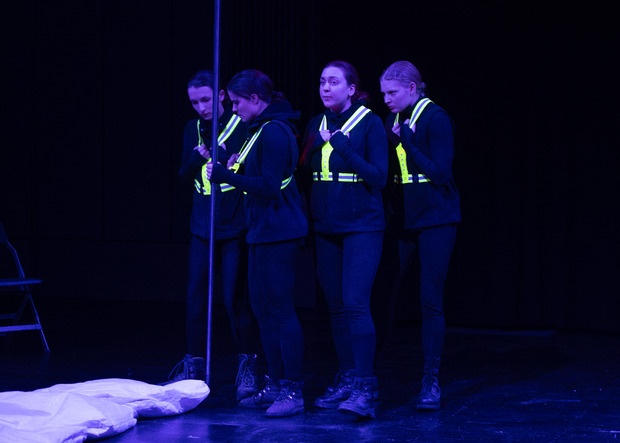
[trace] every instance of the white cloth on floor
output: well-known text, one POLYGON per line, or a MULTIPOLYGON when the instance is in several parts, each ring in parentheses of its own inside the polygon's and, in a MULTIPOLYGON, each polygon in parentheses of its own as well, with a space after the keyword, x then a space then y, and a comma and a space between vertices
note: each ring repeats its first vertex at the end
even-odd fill
POLYGON ((89 438, 103 438, 118 434, 134 426, 138 417, 160 417, 180 414, 194 409, 209 395, 210 389, 203 380, 184 380, 163 386, 150 384, 130 379, 102 379, 73 384, 60 384, 30 392, 14 391, 0 393, 0 440, 4 443, 19 443, 26 442, 39 443, 81 442, 89 438))

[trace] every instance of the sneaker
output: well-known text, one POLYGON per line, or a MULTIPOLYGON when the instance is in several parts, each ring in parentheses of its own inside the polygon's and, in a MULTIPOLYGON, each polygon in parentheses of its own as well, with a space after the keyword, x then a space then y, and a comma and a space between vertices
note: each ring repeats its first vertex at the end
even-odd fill
POLYGON ((241 354, 238 356, 239 360, 239 366, 235 384, 237 385, 237 401, 240 401, 246 398, 253 396, 259 392, 259 387, 257 381, 256 371, 257 355, 251 355, 241 354))
POLYGON ((375 377, 356 377, 354 387, 348 399, 339 404, 337 410, 341 412, 355 415, 364 418, 375 418, 375 409, 374 392, 376 384, 375 377))
POLYGON ((264 388, 254 395, 243 399, 238 403, 240 407, 249 408, 269 408, 279 396, 281 389, 279 383, 265 375, 265 384, 264 388))
POLYGON ((206 376, 206 363, 204 358, 200 357, 194 357, 190 354, 186 354, 183 360, 180 361, 172 370, 168 377, 168 381, 162 384, 168 384, 183 380, 196 379, 204 380, 206 376))
POLYGON ((327 409, 336 409, 340 403, 348 399, 353 389, 353 385, 355 380, 354 371, 352 370, 347 370, 345 371, 340 371, 336 376, 333 386, 327 387, 325 394, 317 398, 316 399, 314 405, 317 407, 327 409))
POLYGON ((304 412, 304 402, 302 394, 302 382, 294 382, 287 380, 281 380, 281 390, 279 396, 267 410, 265 414, 266 417, 286 417, 298 414, 304 412))
POLYGON ((436 376, 426 374, 423 378, 421 392, 418 399, 417 410, 430 411, 438 410, 440 407, 440 395, 441 391, 438 384, 438 380, 436 376))

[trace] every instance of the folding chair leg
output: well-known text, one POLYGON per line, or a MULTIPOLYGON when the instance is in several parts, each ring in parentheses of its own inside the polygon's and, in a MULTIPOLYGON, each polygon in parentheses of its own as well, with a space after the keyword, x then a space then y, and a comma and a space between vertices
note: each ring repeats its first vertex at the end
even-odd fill
POLYGON ((50 350, 43 331, 42 325, 41 325, 37 309, 36 309, 30 293, 28 293, 28 294, 34 315, 40 334, 40 336, 46 352, 50 352, 50 350))
MULTIPOLYGON (((42 342, 46 352, 50 352, 49 346, 45 337, 37 310, 34 304, 30 290, 28 288, 20 304, 20 306, 16 314, 15 313, 14 325, 17 326, 19 322, 27 304, 29 303, 32 309, 33 314, 35 319, 35 323, 31 325, 26 325, 25 328, 30 329, 35 329, 39 330, 40 336, 42 342)), ((12 331, 7 339, 10 344, 12 337, 12 331)))

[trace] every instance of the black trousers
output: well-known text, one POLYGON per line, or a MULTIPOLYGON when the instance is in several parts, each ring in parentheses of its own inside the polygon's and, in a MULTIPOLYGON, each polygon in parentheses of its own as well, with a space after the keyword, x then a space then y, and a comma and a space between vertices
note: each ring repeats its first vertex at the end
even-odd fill
POLYGON ((339 362, 340 370, 355 369, 357 377, 372 376, 376 336, 370 308, 370 300, 373 283, 381 256, 383 232, 377 232, 369 232, 332 235, 317 233, 315 241, 318 279, 325 295, 331 322, 331 331, 339 362))
MULTIPOLYGON (((214 293, 222 294, 230 322, 231 331, 239 353, 252 354, 257 352, 258 343, 256 339, 257 333, 257 325, 252 312, 247 294, 247 245, 242 238, 224 240, 216 240, 214 251, 214 293)), ((195 236, 191 236, 189 252, 189 273, 187 293, 187 314, 186 318, 187 348, 187 353, 196 356, 204 356, 206 352, 207 310, 207 302, 209 283, 209 240, 195 236)))
POLYGON ((422 318, 422 342, 425 361, 442 357, 445 333, 445 320, 443 298, 445 282, 456 236, 456 224, 448 224, 439 226, 402 232, 393 237, 395 247, 391 248, 394 254, 383 262, 381 268, 384 271, 381 280, 383 287, 375 286, 373 296, 373 315, 378 326, 378 349, 382 349, 389 336, 393 326, 396 299, 402 286, 407 279, 414 278, 418 279, 422 318))
POLYGON ((301 382, 304 344, 303 333, 294 307, 294 291, 296 260, 300 243, 299 239, 278 242, 249 245, 249 283, 251 304, 260 328, 260 335, 270 378, 278 380, 283 379, 301 382))

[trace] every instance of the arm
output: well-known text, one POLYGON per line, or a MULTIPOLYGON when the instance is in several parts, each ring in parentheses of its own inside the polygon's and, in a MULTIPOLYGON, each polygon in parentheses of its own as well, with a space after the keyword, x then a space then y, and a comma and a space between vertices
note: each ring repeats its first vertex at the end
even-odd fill
POLYGON ((365 135, 364 141, 368 155, 368 160, 357 154, 351 144, 349 138, 340 132, 336 132, 330 139, 330 143, 334 149, 353 170, 366 182, 371 186, 381 189, 385 186, 387 177, 388 158, 387 151, 387 141, 386 134, 380 119, 376 115, 371 115, 368 120, 365 135))
POLYGON ((447 185, 452 177, 452 162, 454 154, 453 137, 453 129, 451 119, 443 112, 437 112, 431 119, 429 126, 429 136, 431 151, 431 159, 424 155, 414 144, 414 133, 408 125, 401 125, 401 141, 409 156, 411 156, 416 167, 436 185, 447 185))

